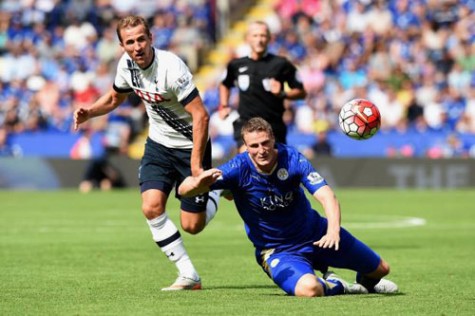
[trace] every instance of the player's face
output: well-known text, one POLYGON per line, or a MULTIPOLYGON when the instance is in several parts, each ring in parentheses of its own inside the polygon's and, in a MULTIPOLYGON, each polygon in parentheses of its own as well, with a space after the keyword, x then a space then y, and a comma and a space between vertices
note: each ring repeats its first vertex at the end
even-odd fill
POLYGON ((149 34, 147 34, 143 25, 138 25, 134 27, 128 27, 121 30, 122 41, 120 44, 124 49, 127 54, 135 61, 140 68, 145 68, 149 66, 152 61, 153 56, 151 44, 151 38, 149 34))
POLYGON ((277 151, 274 147, 276 141, 265 132, 263 131, 257 131, 245 134, 244 135, 244 141, 247 147, 247 150, 251 159, 259 170, 266 172, 270 172, 274 166, 277 159, 277 151))
POLYGON ((266 52, 269 39, 266 25, 254 24, 251 25, 247 35, 247 41, 250 46, 252 53, 261 56, 266 52))

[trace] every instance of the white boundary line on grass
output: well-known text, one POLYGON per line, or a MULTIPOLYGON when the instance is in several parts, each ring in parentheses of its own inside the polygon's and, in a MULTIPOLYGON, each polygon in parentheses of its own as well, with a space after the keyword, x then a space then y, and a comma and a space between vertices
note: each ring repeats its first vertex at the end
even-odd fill
POLYGON ((408 217, 406 218, 395 219, 376 222, 363 222, 345 223, 341 225, 347 228, 358 229, 370 229, 391 228, 406 228, 411 227, 422 226, 426 225, 426 221, 424 218, 412 217, 408 217))

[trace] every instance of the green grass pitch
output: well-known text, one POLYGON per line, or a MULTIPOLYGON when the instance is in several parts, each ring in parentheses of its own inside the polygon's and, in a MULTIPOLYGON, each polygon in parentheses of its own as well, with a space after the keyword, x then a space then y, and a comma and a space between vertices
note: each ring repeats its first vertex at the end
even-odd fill
MULTIPOLYGON (((335 189, 342 206, 342 224, 387 259, 393 269, 389 278, 398 283, 401 292, 396 295, 369 295, 328 297, 308 299, 287 296, 268 279, 255 262, 252 247, 244 233, 242 224, 232 203, 221 199, 218 215, 203 232, 195 236, 182 233, 189 253, 203 280, 203 291, 161 292, 161 288, 172 283, 177 275, 175 269, 153 242, 140 209, 139 190, 131 190, 83 194, 73 191, 20 192, 0 191, 0 315, 471 315, 475 315, 475 195, 474 190, 431 191, 407 190, 335 189)), ((170 199, 168 215, 178 224, 178 204, 175 199, 170 199)), ((355 274, 344 270, 338 271, 344 278, 353 279, 355 274)))

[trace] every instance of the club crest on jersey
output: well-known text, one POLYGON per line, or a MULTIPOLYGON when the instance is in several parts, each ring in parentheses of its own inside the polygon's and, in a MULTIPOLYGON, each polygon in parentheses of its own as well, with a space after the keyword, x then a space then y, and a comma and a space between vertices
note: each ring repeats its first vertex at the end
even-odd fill
POLYGON ((319 183, 323 182, 324 179, 323 178, 318 172, 314 171, 315 172, 311 172, 307 177, 308 181, 309 179, 310 184, 314 185, 319 183))
POLYGON ((288 172, 285 168, 282 168, 277 171, 277 176, 280 180, 284 181, 285 180, 289 177, 289 173, 288 172))
POLYGON ((240 89, 240 90, 245 91, 249 88, 250 83, 250 79, 249 75, 239 75, 238 78, 238 85, 240 89))

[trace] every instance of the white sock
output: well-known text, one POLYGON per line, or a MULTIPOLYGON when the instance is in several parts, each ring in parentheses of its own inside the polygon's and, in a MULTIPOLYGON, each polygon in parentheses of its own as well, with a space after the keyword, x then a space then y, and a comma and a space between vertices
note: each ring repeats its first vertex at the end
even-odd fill
POLYGON ((220 195, 223 190, 213 190, 215 191, 210 191, 208 194, 209 196, 206 208, 206 222, 205 220, 206 225, 213 219, 217 212, 220 196, 220 195))
POLYGON ((191 261, 184 246, 183 241, 179 232, 175 225, 168 217, 166 213, 165 213, 153 219, 147 221, 152 234, 153 239, 159 247, 165 254, 170 261, 174 262, 181 276, 197 279, 199 278, 198 274, 191 261))

